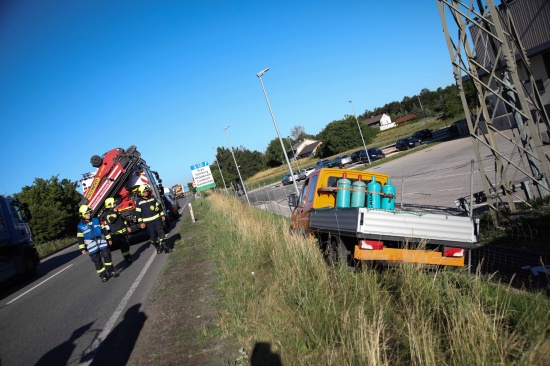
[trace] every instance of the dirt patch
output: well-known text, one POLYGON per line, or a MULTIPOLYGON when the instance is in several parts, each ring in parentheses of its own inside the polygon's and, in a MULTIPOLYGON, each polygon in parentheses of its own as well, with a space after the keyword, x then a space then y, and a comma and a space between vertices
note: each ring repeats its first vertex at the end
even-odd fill
POLYGON ((229 355, 235 352, 226 341, 221 340, 221 333, 215 323, 217 313, 216 304, 218 300, 216 289, 217 276, 214 262, 209 258, 206 246, 201 242, 198 231, 193 230, 181 239, 172 244, 173 248, 166 265, 144 310, 147 318, 127 364, 134 365, 227 365, 234 357, 229 355))

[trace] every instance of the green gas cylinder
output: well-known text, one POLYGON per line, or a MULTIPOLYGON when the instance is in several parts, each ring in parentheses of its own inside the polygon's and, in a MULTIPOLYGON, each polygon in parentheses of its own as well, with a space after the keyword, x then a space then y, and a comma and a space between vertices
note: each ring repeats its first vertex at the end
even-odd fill
POLYGON ((367 194, 367 208, 371 208, 378 209, 380 208, 380 200, 381 184, 376 181, 376 177, 372 175, 372 179, 371 181, 367 186, 368 193, 367 194))
POLYGON ((343 173, 342 178, 337 181, 337 188, 338 188, 336 196, 336 207, 343 208, 349 208, 350 206, 351 185, 351 181, 346 178, 346 173, 343 173))
POLYGON ((385 197, 383 197, 381 201, 381 208, 383 209, 390 210, 394 210, 395 208, 395 197, 396 188, 392 185, 391 184, 391 180, 392 179, 388 178, 385 185, 382 188, 382 193, 387 194, 391 194, 395 196, 393 198, 385 197))
POLYGON ((359 174, 357 182, 356 180, 352 185, 351 202, 351 207, 364 207, 365 205, 365 197, 366 185, 362 180, 362 176, 360 175, 359 174))

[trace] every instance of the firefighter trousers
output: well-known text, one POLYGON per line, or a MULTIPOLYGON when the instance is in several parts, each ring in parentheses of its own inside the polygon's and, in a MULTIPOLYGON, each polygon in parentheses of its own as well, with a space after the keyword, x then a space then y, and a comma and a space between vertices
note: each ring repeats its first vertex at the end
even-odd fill
POLYGON ((116 235, 111 235, 112 247, 113 248, 119 248, 123 256, 126 260, 127 262, 130 258, 131 260, 130 248, 128 240, 127 235, 123 234, 114 234, 116 235))
POLYGON ((97 272, 101 278, 106 278, 114 274, 114 268, 112 262, 110 248, 104 248, 94 253, 90 253, 91 260, 95 265, 97 272))
POLYGON ((163 223, 162 219, 158 218, 151 222, 146 223, 146 228, 151 241, 157 250, 162 249, 165 244, 165 238, 166 236, 163 227, 163 223))

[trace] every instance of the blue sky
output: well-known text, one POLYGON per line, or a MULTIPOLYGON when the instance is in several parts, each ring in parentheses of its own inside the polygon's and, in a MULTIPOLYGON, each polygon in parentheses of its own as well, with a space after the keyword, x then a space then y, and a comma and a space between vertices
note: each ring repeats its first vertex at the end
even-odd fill
POLYGON ((231 145, 263 152, 276 133, 257 74, 261 69, 271 68, 262 78, 282 136, 288 136, 292 127, 302 125, 309 134, 317 134, 330 122, 353 114, 349 100, 353 100, 357 114, 418 93, 423 87, 433 90, 453 83, 452 69, 435 1, 246 1, 38 0, 1 0, 0 5, 0 118, 2 134, 1 153, 3 165, 0 175, 0 194, 12 194, 33 183, 35 177, 48 179, 54 175, 77 182, 83 173, 93 170, 88 159, 95 154, 100 155, 114 148, 135 145, 152 168, 160 173, 165 186, 191 182, 191 165, 214 160, 212 146, 228 146, 223 129, 227 124, 231 145))

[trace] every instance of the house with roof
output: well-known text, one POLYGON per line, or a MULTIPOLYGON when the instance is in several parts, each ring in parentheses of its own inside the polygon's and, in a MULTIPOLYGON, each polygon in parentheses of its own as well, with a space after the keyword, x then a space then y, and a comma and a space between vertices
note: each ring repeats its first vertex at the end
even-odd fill
POLYGON ((363 120, 365 121, 362 121, 368 125, 368 126, 373 127, 379 128, 382 131, 396 126, 396 124, 391 121, 391 117, 384 113, 379 115, 363 120))
POLYGON ((305 158, 310 157, 315 155, 316 151, 323 142, 315 140, 308 139, 304 139, 306 140, 296 142, 291 148, 292 149, 286 152, 290 160, 302 159, 305 158))

